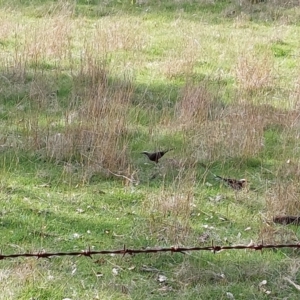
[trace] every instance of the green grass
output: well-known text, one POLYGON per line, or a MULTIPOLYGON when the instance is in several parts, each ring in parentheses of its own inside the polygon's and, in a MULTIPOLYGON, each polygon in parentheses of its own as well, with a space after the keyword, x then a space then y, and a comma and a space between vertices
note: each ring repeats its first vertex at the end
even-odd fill
MULTIPOLYGON (((210 1, 31 1, 0 1, 0 46, 1 50, 0 103, 0 230, 1 250, 3 254, 35 252, 80 251, 85 249, 110 250, 133 248, 184 246, 228 245, 258 243, 298 243, 299 229, 295 226, 273 224, 272 217, 279 214, 298 215, 300 207, 298 203, 300 182, 299 149, 298 144, 300 79, 299 74, 299 7, 266 3, 251 4, 247 2, 210 1), (213 175, 248 179, 250 188, 237 193, 215 179, 213 175), (156 166, 140 152, 172 148, 156 166)), ((54 257, 50 259, 24 258, 1 260, 0 299, 228 299, 232 293, 235 299, 297 299, 298 292, 285 278, 300 283, 298 251, 289 249, 260 252, 237 250, 215 253, 207 252, 143 254, 132 256, 54 257), (166 281, 158 282, 159 275, 166 275, 166 281)))

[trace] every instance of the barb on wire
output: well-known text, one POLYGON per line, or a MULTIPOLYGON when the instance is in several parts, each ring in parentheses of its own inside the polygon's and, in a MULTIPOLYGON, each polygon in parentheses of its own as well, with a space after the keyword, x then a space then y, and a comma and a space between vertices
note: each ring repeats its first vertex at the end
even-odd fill
POLYGON ((75 252, 45 252, 43 251, 35 253, 30 253, 8 254, 9 255, 0 254, 0 260, 9 259, 7 258, 28 257, 45 258, 49 259, 56 256, 70 256, 87 257, 92 258, 92 255, 117 254, 124 256, 127 254, 132 255, 136 254, 149 253, 157 253, 161 252, 180 253, 184 254, 189 251, 210 251, 216 253, 225 250, 241 250, 246 249, 253 250, 257 250, 281 248, 300 248, 300 243, 294 244, 269 244, 245 245, 223 246, 217 246, 212 242, 212 246, 200 247, 181 247, 173 246, 166 248, 157 248, 135 249, 129 249, 124 245, 123 249, 119 250, 91 250, 90 247, 86 250, 79 251, 75 252))

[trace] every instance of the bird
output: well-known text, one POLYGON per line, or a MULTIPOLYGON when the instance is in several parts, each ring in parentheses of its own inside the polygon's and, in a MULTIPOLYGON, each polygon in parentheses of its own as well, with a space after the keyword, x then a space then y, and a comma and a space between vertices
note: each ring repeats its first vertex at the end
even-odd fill
POLYGON ((236 190, 240 190, 246 187, 247 183, 247 180, 243 178, 244 179, 236 179, 228 178, 224 178, 215 174, 209 170, 207 166, 203 163, 200 163, 200 165, 210 172, 215 178, 220 179, 226 183, 232 188, 236 190))
POLYGON ((168 149, 168 150, 156 152, 151 153, 151 152, 144 151, 140 154, 144 154, 147 155, 150 161, 154 161, 154 162, 158 163, 158 160, 162 157, 168 152, 174 149, 168 149))
POLYGON ((244 179, 238 179, 224 178, 220 176, 216 175, 214 176, 219 179, 220 179, 226 183, 232 188, 236 190, 239 190, 245 187, 247 183, 247 180, 243 178, 244 179))

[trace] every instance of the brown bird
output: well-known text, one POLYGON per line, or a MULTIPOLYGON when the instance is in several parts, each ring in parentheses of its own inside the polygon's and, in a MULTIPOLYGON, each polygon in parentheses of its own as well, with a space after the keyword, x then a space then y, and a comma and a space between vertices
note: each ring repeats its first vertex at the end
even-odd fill
POLYGON ((200 163, 201 166, 205 168, 209 172, 216 178, 220 179, 226 183, 232 188, 236 190, 239 190, 246 187, 247 183, 247 180, 245 179, 239 179, 224 178, 220 176, 216 175, 209 170, 207 166, 203 163, 200 163))
POLYGON ((245 187, 247 182, 247 180, 245 179, 236 179, 224 178, 216 175, 214 176, 217 176, 215 177, 220 179, 226 183, 232 188, 236 190, 239 190, 245 187))
POLYGON ((168 152, 174 149, 168 149, 168 150, 156 152, 151 153, 146 151, 144 151, 140 154, 144 154, 148 156, 149 160, 154 161, 157 163, 158 163, 158 160, 162 157, 168 152))

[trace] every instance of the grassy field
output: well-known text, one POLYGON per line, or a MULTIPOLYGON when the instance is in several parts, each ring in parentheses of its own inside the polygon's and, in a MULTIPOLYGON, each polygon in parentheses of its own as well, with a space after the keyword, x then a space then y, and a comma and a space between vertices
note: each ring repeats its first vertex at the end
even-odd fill
MULTIPOLYGON (((154 247, 185 246, 231 245, 255 243, 297 243, 299 238, 298 226, 273 224, 273 217, 279 215, 298 215, 300 208, 300 150, 299 143, 300 121, 300 10, 297 3, 276 1, 253 4, 249 1, 172 0, 33 1, 0 1, 0 216, 1 254, 36 252, 77 251, 86 249, 105 250, 154 247), (212 174, 236 178, 247 178, 247 189, 236 191, 216 180, 212 174), (150 161, 141 152, 167 149, 174 148, 156 164, 150 161)), ((55 257, 48 259, 20 258, 0 261, 0 299, 297 299, 299 292, 290 282, 300 283, 299 250, 277 249, 260 252, 237 250, 214 253, 200 251, 184 254, 142 254, 133 256, 55 257)))

